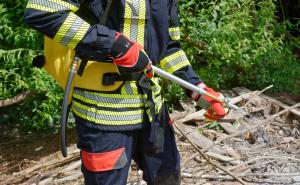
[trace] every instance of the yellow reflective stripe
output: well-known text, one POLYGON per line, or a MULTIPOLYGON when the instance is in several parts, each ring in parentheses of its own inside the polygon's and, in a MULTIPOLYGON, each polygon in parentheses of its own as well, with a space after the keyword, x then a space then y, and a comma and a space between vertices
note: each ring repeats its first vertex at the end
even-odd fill
POLYGON ((54 38, 54 40, 58 41, 59 42, 63 39, 68 31, 72 24, 75 20, 76 19, 76 15, 75 15, 71 13, 69 13, 68 17, 66 19, 63 24, 62 24, 60 28, 56 34, 54 38))
POLYGON ((128 95, 132 94, 130 95, 134 94, 138 94, 137 85, 136 86, 136 81, 125 81, 121 89, 121 93, 124 94, 130 94, 128 95))
POLYGON ((143 46, 144 46, 144 42, 145 22, 146 16, 145 18, 146 14, 146 4, 145 0, 139 1, 140 3, 139 13, 138 26, 137 40, 136 41, 143 46))
POLYGON ((129 125, 138 124, 142 122, 143 114, 143 113, 141 114, 140 118, 132 120, 117 120, 119 121, 113 120, 109 120, 97 118, 90 116, 85 113, 81 113, 76 107, 72 106, 72 109, 73 113, 80 117, 84 119, 98 124, 111 125, 129 125))
POLYGON ((132 11, 126 0, 125 3, 125 7, 124 22, 123 34, 127 37, 130 38, 131 34, 130 35, 131 25, 131 19, 132 11))
POLYGON ((145 110, 147 111, 146 112, 148 116, 149 122, 151 123, 154 118, 152 118, 151 113, 149 108, 145 110))
POLYGON ((80 41, 87 31, 89 27, 89 24, 87 23, 82 19, 73 13, 69 13, 69 14, 64 22, 59 29, 54 38, 54 39, 63 45, 68 47, 74 49, 76 46, 80 41))
POLYGON ((162 59, 160 63, 161 67, 167 71, 167 72, 172 73, 177 70, 183 67, 190 65, 190 63, 187 58, 185 53, 181 50, 178 51, 162 59))
POLYGON ((44 11, 53 13, 51 12, 57 12, 57 10, 49 7, 47 7, 40 5, 29 2, 28 3, 26 7, 27 8, 28 8, 44 11))
POLYGON ((107 111, 108 110, 100 110, 93 107, 87 106, 79 103, 75 101, 73 101, 74 106, 90 112, 94 112, 94 113, 106 115, 113 116, 121 117, 126 116, 140 115, 142 113, 142 109, 130 111, 131 110, 122 111, 118 111, 116 110, 115 112, 111 110, 107 111))
POLYGON ((154 99, 155 105, 155 113, 158 114, 160 109, 161 109, 162 105, 162 101, 163 103, 161 96, 158 97, 154 99))
POLYGON ((124 25, 123 30, 123 34, 132 40, 138 42, 139 44, 143 46, 144 44, 145 25, 146 13, 146 1, 144 0, 126 0, 125 3, 124 25))
MULTIPOLYGON (((95 105, 103 107, 112 108, 140 108, 144 106, 144 102, 142 101, 139 102, 141 103, 129 103, 125 101, 121 101, 117 103, 115 102, 107 102, 99 100, 91 99, 85 97, 75 93, 74 92, 73 97, 78 99, 84 102, 95 105)), ((125 97, 124 100, 126 100, 125 97)))
POLYGON ((75 35, 69 43, 68 46, 69 47, 73 49, 77 46, 77 45, 82 39, 88 30, 90 26, 87 22, 84 21, 77 30, 76 34, 75 35))
POLYGON ((179 27, 171 27, 173 28, 169 28, 169 34, 173 41, 174 40, 180 40, 180 31, 179 27))
POLYGON ((73 11, 74 12, 78 10, 79 8, 78 7, 67 2, 62 0, 49 0, 49 1, 63 6, 73 11))
POLYGON ((69 3, 65 1, 59 0, 29 0, 27 5, 26 8, 30 8, 39 10, 49 12, 67 11, 69 10, 70 11, 76 12, 78 9, 78 7, 69 3))
POLYGON ((157 95, 161 93, 161 86, 159 84, 159 80, 161 79, 157 78, 153 78, 151 79, 154 84, 154 86, 152 86, 152 91, 153 95, 157 95))
MULTIPOLYGON (((135 99, 141 101, 143 97, 143 95, 141 94, 131 94, 133 95, 127 94, 109 94, 94 92, 81 91, 81 90, 76 89, 75 88, 74 93, 80 94, 84 94, 88 96, 94 96, 95 98, 99 97, 97 98, 108 98, 121 99, 119 100, 123 99, 135 99)), ((128 100, 130 101, 132 100, 128 100)))

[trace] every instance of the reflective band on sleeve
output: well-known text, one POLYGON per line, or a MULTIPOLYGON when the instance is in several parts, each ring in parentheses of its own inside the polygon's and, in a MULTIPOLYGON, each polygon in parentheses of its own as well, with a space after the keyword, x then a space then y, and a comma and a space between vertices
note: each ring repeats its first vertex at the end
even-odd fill
POLYGON ((180 31, 179 27, 171 27, 173 28, 169 28, 169 34, 172 39, 172 40, 177 41, 175 40, 180 40, 180 31))
POLYGON ((124 25, 123 30, 123 34, 132 40, 137 42, 141 45, 143 46, 144 44, 144 34, 146 14, 146 1, 144 0, 126 0, 125 3, 124 25))
POLYGON ((29 0, 26 8, 30 8, 43 11, 50 12, 66 11, 70 10, 68 11, 76 12, 78 9, 79 8, 65 1, 61 0, 29 0))
POLYGON ((71 11, 65 21, 61 26, 55 36, 54 39, 63 45, 68 47, 74 49, 83 37, 87 31, 89 29, 90 25, 82 19, 73 13, 71 11))
POLYGON ((175 71, 183 67, 190 65, 190 64, 186 55, 182 50, 180 50, 166 57, 161 60, 160 64, 162 68, 163 69, 172 74, 175 71))
POLYGON ((107 171, 110 170, 123 168, 126 164, 128 160, 126 154, 125 149, 123 146, 122 148, 106 152, 96 153, 90 153, 83 150, 81 152, 82 163, 86 169, 95 172, 107 171))

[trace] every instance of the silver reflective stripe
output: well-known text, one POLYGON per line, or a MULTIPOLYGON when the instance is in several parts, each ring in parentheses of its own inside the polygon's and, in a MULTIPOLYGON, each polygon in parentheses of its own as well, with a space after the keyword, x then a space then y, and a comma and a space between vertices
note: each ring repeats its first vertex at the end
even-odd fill
POLYGON ((69 45, 69 44, 73 38, 77 33, 79 30, 79 29, 84 22, 80 17, 76 17, 74 21, 73 21, 71 26, 63 38, 60 42, 61 44, 65 46, 69 45))
MULTIPOLYGON (((79 107, 75 105, 74 104, 73 108, 80 113, 89 117, 99 120, 112 121, 117 121, 115 122, 122 121, 128 121, 141 119, 143 117, 143 113, 142 115, 138 110, 137 114, 131 115, 123 115, 119 116, 113 115, 109 115, 98 113, 95 112, 101 112, 99 111, 93 112, 86 110, 82 109, 79 107)), ((112 110, 111 112, 113 112, 112 110)))
POLYGON ((123 168, 126 164, 128 160, 127 157, 126 152, 124 147, 124 150, 119 158, 115 164, 113 168, 114 169, 118 169, 123 168))
POLYGON ((133 89, 132 89, 130 81, 126 81, 123 86, 122 88, 124 88, 126 92, 124 93, 129 94, 133 94, 133 89))
POLYGON ((169 32, 169 34, 173 40, 179 40, 180 38, 180 32, 169 32))
POLYGON ((59 4, 45 0, 31 0, 28 2, 35 4, 43 6, 50 8, 52 8, 58 11, 66 10, 70 9, 69 8, 59 4))
POLYGON ((164 68, 169 69, 167 68, 171 68, 177 65, 178 64, 179 64, 184 61, 186 61, 189 59, 185 56, 187 55, 180 55, 178 56, 174 59, 165 64, 164 68))
POLYGON ((131 27, 131 37, 130 35, 131 40, 136 41, 137 41, 138 28, 139 14, 139 6, 140 2, 139 1, 141 0, 131 0, 131 2, 133 6, 132 10, 131 27))
POLYGON ((29 0, 28 3, 27 8, 31 8, 40 10, 50 12, 63 11, 68 10, 75 11, 79 10, 77 9, 79 8, 67 2, 60 0, 29 0))
MULTIPOLYGON (((117 94, 119 97, 109 97, 101 96, 101 94, 99 93, 90 93, 85 91, 81 91, 76 89, 74 90, 74 94, 77 94, 83 97, 84 98, 94 100, 100 103, 105 103, 122 104, 138 104, 143 103, 143 99, 141 98, 126 98, 126 96, 122 94, 117 94)), ((111 94, 104 94, 108 96, 111 94)), ((114 94, 114 96, 116 96, 116 94, 114 94)), ((140 97, 142 97, 141 95, 140 97)))

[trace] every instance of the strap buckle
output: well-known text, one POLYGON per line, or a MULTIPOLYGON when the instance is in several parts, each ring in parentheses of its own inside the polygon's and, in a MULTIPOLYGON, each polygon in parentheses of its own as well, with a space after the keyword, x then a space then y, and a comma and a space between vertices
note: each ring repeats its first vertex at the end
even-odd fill
POLYGON ((104 73, 103 76, 102 81, 102 85, 106 86, 113 85, 114 85, 118 75, 117 73, 104 73))

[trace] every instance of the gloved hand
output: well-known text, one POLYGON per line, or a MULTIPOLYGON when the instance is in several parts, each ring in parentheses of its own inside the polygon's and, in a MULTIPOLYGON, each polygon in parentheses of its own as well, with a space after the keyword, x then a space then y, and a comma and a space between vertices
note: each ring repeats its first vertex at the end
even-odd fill
POLYGON ((153 74, 152 64, 149 58, 143 49, 141 45, 136 42, 130 40, 122 34, 121 33, 117 33, 116 35, 116 39, 113 44, 111 49, 111 53, 114 60, 113 61, 116 66, 117 66, 119 74, 126 74, 133 73, 142 72, 144 71, 147 77, 150 78, 154 75, 153 74))
MULTIPOLYGON (((204 115, 208 120, 215 121, 219 120, 224 117, 228 113, 228 109, 224 107, 225 105, 225 103, 221 103, 213 99, 206 95, 200 95, 199 93, 195 92, 194 91, 191 95, 191 98, 196 101, 198 105, 207 110, 205 114, 204 115)), ((212 95, 222 100, 223 99, 224 100, 225 99, 223 95, 220 93, 215 91, 211 88, 207 87, 204 83, 199 83, 197 86, 203 89, 212 95)))

